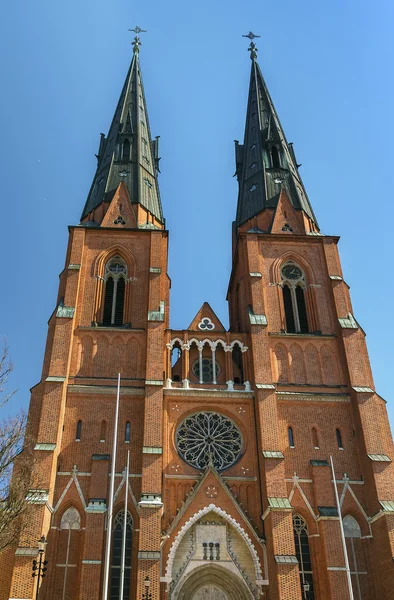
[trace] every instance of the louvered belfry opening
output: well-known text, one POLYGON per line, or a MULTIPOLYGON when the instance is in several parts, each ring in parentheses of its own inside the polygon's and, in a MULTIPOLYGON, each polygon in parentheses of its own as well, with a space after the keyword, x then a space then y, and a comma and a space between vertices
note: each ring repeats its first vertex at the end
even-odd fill
POLYGON ((123 278, 120 278, 117 283, 117 288, 115 301, 115 305, 114 326, 119 327, 123 325, 124 297, 125 297, 125 282, 123 278))
POLYGON ((123 143, 122 150, 122 160, 126 160, 125 161, 129 160, 130 156, 130 144, 128 140, 126 138, 123 143))
POLYGON ((104 307, 103 316, 103 326, 111 326, 112 309, 114 289, 114 281, 112 277, 109 277, 106 282, 105 289, 104 307))
POLYGON ((298 285, 296 288, 296 297, 298 313, 300 328, 300 333, 308 333, 309 330, 308 325, 307 313, 306 309, 305 296, 304 290, 298 285))
POLYGON ((286 331, 289 333, 296 333, 296 329, 295 322, 293 306, 290 288, 286 284, 283 287, 283 297, 285 314, 286 324, 286 331))

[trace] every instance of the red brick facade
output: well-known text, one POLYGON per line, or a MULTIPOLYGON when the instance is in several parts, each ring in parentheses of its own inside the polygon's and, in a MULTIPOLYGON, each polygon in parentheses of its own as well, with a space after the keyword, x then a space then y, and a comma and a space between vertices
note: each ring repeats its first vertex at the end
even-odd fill
POLYGON ((348 287, 343 278, 335 237, 321 236, 303 211, 295 210, 283 190, 276 210, 266 209, 241 225, 235 243, 229 290, 230 331, 226 330, 206 303, 186 330, 169 330, 169 279, 167 273, 167 230, 139 204, 131 204, 126 186, 121 183, 110 205, 102 203, 95 213, 101 227, 71 227, 65 266, 60 279, 58 306, 51 318, 41 381, 33 388, 28 427, 36 442, 36 468, 43 483, 31 525, 17 546, 0 557, 0 600, 34 598, 35 590, 30 567, 37 549, 34 541, 46 534, 49 571, 40 590, 40 600, 101 600, 110 466, 113 437, 117 373, 121 374, 119 432, 116 460, 114 516, 123 508, 125 483, 123 472, 130 449, 129 510, 132 525, 130 600, 142 598, 145 576, 150 576, 152 600, 264 598, 268 600, 347 600, 349 595, 329 458, 333 457, 343 517, 347 517, 346 536, 355 599, 388 600, 394 598, 394 485, 392 440, 384 400, 375 392, 364 335, 353 315, 348 287), (218 471, 212 463, 200 471, 181 458, 176 446, 177 427, 191 414, 217 412, 235 424, 243 439, 240 455, 233 465, 218 471), (282 271, 285 264, 297 265, 303 272, 308 333, 287 333, 282 271), (128 267, 121 327, 99 326, 103 321, 106 265, 116 256, 128 267), (294 524, 309 545, 311 564, 305 581, 313 580, 309 590, 301 585, 294 524), (214 372, 201 383, 200 357, 214 372), (156 227, 138 228, 149 220, 156 227), (124 222, 113 224, 119 213, 124 222))

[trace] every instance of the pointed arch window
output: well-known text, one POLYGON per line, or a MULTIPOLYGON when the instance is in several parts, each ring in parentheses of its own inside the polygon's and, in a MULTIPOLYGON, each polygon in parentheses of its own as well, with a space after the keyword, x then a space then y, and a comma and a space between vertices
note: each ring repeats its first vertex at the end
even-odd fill
POLYGON ((77 423, 76 433, 76 437, 75 439, 76 441, 80 441, 81 440, 82 428, 82 422, 80 419, 77 423))
POLYGON ((315 449, 319 449, 320 448, 319 443, 319 439, 318 435, 317 430, 316 428, 312 428, 312 437, 313 445, 315 449))
POLYGON ((306 286, 305 277, 301 269, 294 263, 288 263, 283 266, 281 272, 284 310, 285 311, 286 333, 308 333, 309 329, 306 305, 305 296, 305 292, 306 286))
POLYGON ((344 449, 343 445, 341 432, 340 429, 337 428, 336 431, 336 437, 338 448, 338 449, 342 450, 344 449))
MULTIPOLYGON (((111 578, 109 600, 119 600, 120 596, 121 565, 122 557, 122 541, 124 526, 124 511, 122 510, 115 516, 114 523, 112 545, 111 578)), ((130 596, 131 570, 132 540, 132 518, 129 512, 126 513, 126 537, 125 560, 124 583, 123 600, 128 600, 130 596)))
POLYGON ((77 509, 73 507, 69 507, 62 515, 60 526, 60 535, 58 547, 58 553, 57 557, 58 561, 57 568, 64 572, 62 584, 62 600, 70 597, 74 597, 75 589, 75 583, 78 579, 79 563, 78 557, 79 551, 79 540, 81 525, 81 518, 77 509))
POLYGON ((104 295, 103 326, 121 327, 124 322, 124 309, 125 289, 127 278, 127 267, 123 259, 116 255, 106 266, 105 271, 105 291, 104 295))
POLYGON ((130 144, 129 140, 125 139, 122 146, 122 160, 129 160, 130 158, 130 144))
POLYGON ((289 426, 288 429, 288 439, 290 448, 294 448, 295 447, 294 440, 294 436, 292 427, 289 426))
POLYGON ((107 424, 105 420, 104 419, 101 423, 100 432, 100 442, 105 442, 106 438, 106 432, 107 424))
POLYGON ((346 515, 343 519, 343 525, 350 566, 351 575, 353 586, 354 595, 356 600, 361 600, 368 596, 368 584, 366 562, 364 554, 364 550, 362 544, 360 527, 355 518, 350 515, 346 515))
POLYGON ((299 564, 300 584, 301 588, 302 598, 306 600, 314 600, 315 596, 313 586, 313 575, 309 542, 308 530, 305 520, 299 515, 295 514, 293 517, 293 526, 296 554, 299 564))

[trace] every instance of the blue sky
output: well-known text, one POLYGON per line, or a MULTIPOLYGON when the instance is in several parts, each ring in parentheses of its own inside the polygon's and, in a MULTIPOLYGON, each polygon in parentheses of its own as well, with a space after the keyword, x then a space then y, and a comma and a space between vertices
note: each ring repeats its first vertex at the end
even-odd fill
POLYGON ((394 417, 391 389, 394 326, 392 311, 394 287, 392 237, 394 102, 393 48, 394 6, 390 0, 379 0, 373 11, 366 1, 283 0, 279 3, 200 0, 191 6, 179 0, 136 4, 122 0, 70 0, 66 2, 14 0, 3 8, 0 29, 1 124, 2 208, 0 248, 4 266, 0 299, 0 332, 7 336, 15 368, 10 386, 20 388, 11 408, 28 405, 29 388, 39 381, 48 320, 56 300, 58 274, 63 269, 69 224, 77 224, 94 172, 100 131, 107 131, 131 57, 131 35, 127 30, 137 24, 149 30, 143 37, 141 60, 152 134, 161 136, 161 194, 170 235, 171 326, 185 329, 204 300, 210 303, 224 323, 228 323, 225 299, 231 260, 231 223, 235 214, 237 194, 233 140, 243 138, 250 64, 244 34, 251 29, 259 34, 259 61, 289 141, 293 143, 306 187, 323 232, 342 236, 340 250, 345 277, 351 288, 354 314, 366 332, 377 390, 387 400, 392 422, 394 417))

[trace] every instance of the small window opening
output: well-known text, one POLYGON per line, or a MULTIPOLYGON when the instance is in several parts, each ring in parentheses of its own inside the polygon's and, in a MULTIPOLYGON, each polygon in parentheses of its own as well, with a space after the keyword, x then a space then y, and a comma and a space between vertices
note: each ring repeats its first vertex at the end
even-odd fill
POLYGON ((82 422, 80 419, 77 424, 76 432, 76 436, 75 440, 78 441, 82 440, 81 439, 82 427, 82 422))
POLYGON ((341 434, 340 430, 337 427, 336 432, 336 436, 338 447, 338 448, 343 450, 344 449, 343 446, 341 434))
POLYGON ((320 448, 319 443, 318 434, 316 428, 312 428, 312 436, 313 444, 315 449, 319 449, 320 448))
POLYGON ((100 433, 100 442, 105 442, 106 438, 106 428, 107 426, 106 421, 103 420, 101 424, 100 433))
POLYGON ((271 154, 272 166, 274 168, 279 168, 281 167, 280 160, 279 152, 276 146, 273 146, 271 150, 271 154))
POLYGON ((122 160, 129 160, 130 158, 130 143, 127 139, 125 140, 124 140, 122 148, 122 160))
POLYGON ((292 449, 293 448, 295 447, 294 440, 293 430, 292 427, 288 427, 288 435, 289 445, 292 449))
POLYGON ((235 344, 232 351, 233 368, 234 374, 234 383, 240 384, 244 383, 244 377, 243 364, 242 353, 241 349, 238 344, 235 344))
POLYGON ((125 442, 130 443, 131 429, 131 427, 130 422, 127 422, 125 428, 125 442))

